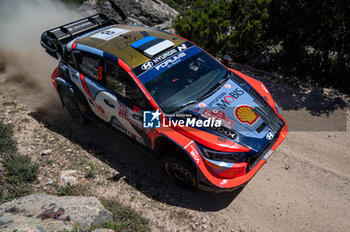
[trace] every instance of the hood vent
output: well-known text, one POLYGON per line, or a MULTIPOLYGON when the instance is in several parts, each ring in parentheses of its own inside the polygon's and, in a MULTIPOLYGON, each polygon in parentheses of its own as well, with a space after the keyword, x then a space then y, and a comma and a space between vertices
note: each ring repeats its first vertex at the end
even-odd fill
POLYGON ((235 82, 241 85, 244 85, 246 82, 244 80, 234 73, 233 72, 232 78, 235 82))
POLYGON ((283 125, 284 124, 282 120, 278 118, 278 117, 271 108, 258 93, 256 93, 254 89, 250 87, 249 92, 255 99, 254 101, 259 107, 254 108, 254 110, 253 110, 257 115, 263 119, 263 121, 267 123, 267 124, 273 132, 276 132, 280 130, 280 129, 283 125))

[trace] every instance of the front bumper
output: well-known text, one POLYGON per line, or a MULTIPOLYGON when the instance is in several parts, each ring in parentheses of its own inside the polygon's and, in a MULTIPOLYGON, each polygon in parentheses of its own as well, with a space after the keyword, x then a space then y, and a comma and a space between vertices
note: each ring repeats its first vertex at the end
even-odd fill
POLYGON ((197 187, 202 190, 206 191, 215 192, 227 192, 234 191, 243 186, 247 184, 249 180, 253 177, 266 161, 275 150, 281 143, 285 138, 288 132, 288 128, 285 122, 284 125, 280 131, 277 137, 270 143, 258 157, 251 165, 247 173, 244 175, 231 179, 220 179, 212 175, 209 171, 207 172, 201 168, 201 169, 197 167, 197 183, 198 183, 197 187))

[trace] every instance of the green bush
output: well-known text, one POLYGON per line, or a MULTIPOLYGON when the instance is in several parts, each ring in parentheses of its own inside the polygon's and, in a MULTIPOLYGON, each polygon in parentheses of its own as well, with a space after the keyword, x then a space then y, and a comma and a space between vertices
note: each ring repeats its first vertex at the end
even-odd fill
POLYGON ((33 163, 32 163, 31 159, 27 156, 21 155, 17 153, 8 153, 6 154, 5 154, 3 159, 3 163, 7 171, 7 176, 6 181, 13 184, 24 183, 32 182, 37 179, 38 169, 38 165, 33 163))
POLYGON ((278 68, 284 73, 300 76, 309 77, 321 84, 334 85, 350 93, 350 49, 349 45, 350 37, 350 9, 349 5, 346 1, 330 0, 322 0, 318 1, 308 0, 301 1, 273 0, 269 7, 270 17, 268 23, 268 28, 267 35, 264 39, 272 46, 281 45, 281 49, 273 55, 269 65, 273 70, 278 68))
POLYGON ((14 140, 12 138, 12 132, 13 134, 12 127, 9 125, 7 125, 3 124, 0 120, 0 157, 1 157, 6 153, 11 153, 16 152, 16 144, 14 140))
POLYGON ((256 1, 250 0, 234 0, 230 1, 222 0, 215 0, 211 1, 201 0, 195 0, 191 6, 184 9, 175 24, 175 28, 178 34, 192 41, 202 47, 215 56, 222 55, 229 52, 237 60, 241 60, 261 52, 262 46, 260 39, 266 32, 265 23, 268 17, 267 6, 271 0, 260 0, 256 1))
POLYGON ((313 80, 320 84, 337 87, 346 92, 350 93, 350 48, 348 44, 350 40, 350 8, 348 2, 341 0, 322 0, 318 1, 310 0, 299 1, 279 0, 213 0, 209 1, 203 0, 184 1, 178 0, 168 0, 169 4, 177 6, 181 13, 175 24, 175 28, 178 34, 194 42, 216 56, 221 56, 226 53, 231 55, 234 61, 242 63, 247 62, 251 65, 289 75, 294 75, 309 80, 313 80), (181 3, 185 6, 179 7, 181 3))
POLYGON ((37 179, 38 171, 38 166, 34 163, 33 163, 29 157, 18 154, 16 143, 12 137, 13 131, 11 126, 7 125, 0 121, 0 157, 6 171, 0 175, 0 181, 1 185, 0 190, 0 203, 5 201, 9 201, 13 199, 18 198, 30 194, 32 191, 28 183, 32 182, 37 179))
POLYGON ((60 186, 57 190, 57 195, 62 196, 77 196, 78 194, 78 193, 75 186, 70 184, 66 184, 68 185, 60 186))
MULTIPOLYGON (((103 228, 107 228, 112 229, 116 232, 134 232, 132 231, 145 232, 150 231, 149 226, 149 221, 140 214, 131 208, 123 205, 119 201, 111 200, 101 200, 106 209, 110 211, 113 215, 113 220, 107 221, 103 223, 103 228)), ((90 231, 101 227, 96 226, 91 226, 90 231)))

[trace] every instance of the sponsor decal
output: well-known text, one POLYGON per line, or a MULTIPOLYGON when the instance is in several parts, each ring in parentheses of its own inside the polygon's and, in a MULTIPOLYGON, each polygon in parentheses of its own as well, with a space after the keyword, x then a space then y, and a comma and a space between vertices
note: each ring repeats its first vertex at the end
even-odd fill
POLYGON ((201 52, 202 52, 202 50, 195 46, 191 46, 193 47, 189 48, 183 52, 178 53, 166 59, 160 63, 155 65, 151 68, 146 71, 145 71, 141 69, 141 65, 133 69, 134 73, 138 76, 139 80, 144 84, 145 84, 165 71, 166 71, 173 67, 177 64, 201 52))
MULTIPOLYGON (((180 52, 187 50, 190 44, 184 43, 174 48, 169 50, 155 57, 141 65, 141 69, 142 71, 146 71, 152 68, 153 66, 158 64, 162 62, 168 58, 180 52)), ((159 66, 157 70, 161 69, 160 68, 159 66)), ((137 69, 136 67, 135 69, 137 69)))
POLYGON ((209 103, 208 104, 209 107, 213 107, 215 103, 216 103, 222 99, 223 97, 227 95, 227 94, 226 92, 222 92, 209 103))
POLYGON ((119 116, 123 117, 124 118, 128 118, 129 116, 128 110, 122 103, 121 105, 118 101, 118 112, 119 116))
POLYGON ((90 37, 90 38, 94 38, 104 40, 110 40, 116 37, 126 33, 130 31, 130 30, 123 29, 117 28, 109 28, 91 36, 90 37))
POLYGON ((227 128, 232 128, 234 121, 226 117, 225 113, 216 109, 213 109, 212 111, 208 109, 206 109, 202 112, 201 116, 205 118, 211 118, 216 120, 220 120, 222 125, 223 126, 227 128))
POLYGON ((152 61, 156 64, 160 63, 161 62, 171 56, 177 53, 187 49, 187 48, 186 44, 183 44, 181 45, 176 48, 170 50, 152 59, 152 61))
POLYGON ((69 27, 68 29, 71 33, 71 31, 75 31, 81 28, 83 28, 91 25, 91 23, 89 22, 88 22, 74 26, 69 27))
POLYGON ((152 66, 153 68, 153 64, 154 65, 152 61, 149 61, 145 63, 141 66, 142 71, 143 70, 147 70, 151 68, 152 66))
POLYGON ((252 125, 256 122, 259 117, 255 112, 254 112, 252 107, 247 105, 241 105, 237 107, 236 107, 235 111, 235 115, 238 120, 242 123, 246 123, 250 125, 252 125))
POLYGON ((269 150, 264 156, 263 159, 266 160, 268 159, 273 152, 273 150, 269 150))
POLYGON ((263 85, 265 84, 261 84, 262 89, 267 93, 269 93, 269 92, 265 86, 263 85))
POLYGON ((229 89, 230 87, 231 89, 231 85, 229 84, 225 84, 224 87, 229 89))
POLYGON ((99 111, 103 114, 105 113, 104 109, 99 105, 97 107, 99 111))
MULTIPOLYGON (((242 89, 238 88, 236 88, 236 89, 230 92, 221 99, 216 101, 218 102, 215 104, 222 109, 224 109, 228 106, 245 93, 242 89)), ((218 95, 221 96, 222 96, 222 94, 218 95)), ((215 101, 217 98, 213 100, 215 101)))
POLYGON ((190 154, 194 161, 198 164, 199 164, 200 160, 200 156, 195 147, 194 146, 193 141, 190 142, 190 143, 185 146, 185 148, 190 154))
POLYGON ((274 133, 270 131, 266 136, 266 139, 269 140, 273 139, 274 135, 274 133))
POLYGON ((156 70, 158 71, 163 68, 169 68, 173 66, 181 61, 181 57, 182 58, 186 56, 186 53, 182 52, 177 55, 174 55, 174 56, 168 59, 155 67, 156 70))
POLYGON ((195 107, 194 109, 193 107, 193 113, 194 111, 197 115, 200 111, 200 108, 195 107))
POLYGON ((206 104, 202 102, 203 103, 199 103, 198 105, 201 109, 202 108, 206 107, 206 104))
POLYGON ((215 128, 215 131, 219 132, 219 133, 228 137, 234 140, 235 139, 237 138, 237 133, 234 132, 229 129, 225 129, 224 127, 218 127, 220 128, 215 128))

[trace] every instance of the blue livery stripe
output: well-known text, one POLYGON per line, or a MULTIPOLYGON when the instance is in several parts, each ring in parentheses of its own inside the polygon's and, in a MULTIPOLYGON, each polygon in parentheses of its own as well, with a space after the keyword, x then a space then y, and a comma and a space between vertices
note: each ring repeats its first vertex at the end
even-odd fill
POLYGON ((137 48, 146 43, 158 38, 152 36, 148 36, 146 37, 131 44, 130 44, 132 47, 137 48))
POLYGON ((85 45, 77 43, 77 45, 76 49, 79 50, 94 54, 98 56, 103 57, 104 53, 102 50, 95 48, 85 45))
POLYGON ((148 42, 143 44, 144 45, 140 45, 137 49, 143 51, 144 51, 149 48, 160 43, 161 42, 165 40, 160 38, 155 38, 157 39, 154 39, 148 42))

